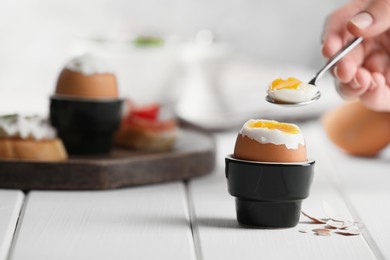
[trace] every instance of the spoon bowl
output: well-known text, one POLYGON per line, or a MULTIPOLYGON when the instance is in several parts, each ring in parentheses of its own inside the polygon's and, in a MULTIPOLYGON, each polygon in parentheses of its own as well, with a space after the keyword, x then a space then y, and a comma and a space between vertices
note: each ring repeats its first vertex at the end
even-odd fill
POLYGON ((316 95, 310 100, 302 102, 296 102, 298 103, 292 102, 286 102, 278 100, 273 99, 273 98, 268 95, 267 95, 265 99, 270 103, 282 106, 289 107, 297 107, 307 105, 312 103, 318 100, 321 96, 321 94, 319 90, 316 95))
MULTIPOLYGON (((317 87, 317 82, 320 77, 326 72, 330 69, 342 58, 358 45, 363 41, 363 37, 359 37, 354 39, 346 45, 329 60, 325 65, 325 66, 320 69, 314 77, 314 78, 309 81, 308 84, 312 85, 317 87)), ((301 106, 305 105, 310 104, 318 100, 321 96, 321 94, 319 90, 318 90, 317 94, 310 100, 301 102, 286 102, 281 100, 277 100, 267 95, 265 99, 269 102, 273 104, 277 104, 278 105, 291 107, 296 106, 301 106)))

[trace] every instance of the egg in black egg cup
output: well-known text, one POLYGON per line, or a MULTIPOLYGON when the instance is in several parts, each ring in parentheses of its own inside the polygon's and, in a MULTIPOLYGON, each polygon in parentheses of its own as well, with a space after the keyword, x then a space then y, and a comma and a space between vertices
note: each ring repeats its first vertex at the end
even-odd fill
POLYGON ((309 196, 310 187, 314 176, 314 167, 315 161, 310 161, 299 163, 277 163, 259 162, 236 159, 230 154, 225 159, 226 167, 225 169, 229 193, 236 198, 236 206, 237 220, 241 225, 262 228, 286 228, 296 226, 299 220, 302 200, 309 196))

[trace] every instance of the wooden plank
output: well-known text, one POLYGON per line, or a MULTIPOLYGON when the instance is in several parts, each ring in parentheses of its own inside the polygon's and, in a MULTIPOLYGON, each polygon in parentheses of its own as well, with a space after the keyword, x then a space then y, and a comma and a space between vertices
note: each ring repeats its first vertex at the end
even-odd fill
POLYGON ((22 220, 22 224, 17 233, 15 242, 10 259, 14 260, 29 259, 95 259, 195 259, 191 230, 189 222, 184 186, 181 182, 151 186, 105 191, 78 191, 60 192, 40 191, 32 192, 28 195, 26 208, 22 220))
POLYGON ((24 195, 21 191, 15 190, 0 190, 0 260, 6 260, 8 255, 9 250, 14 234, 22 205, 23 203, 24 195))
POLYGON ((390 199, 390 191, 389 187, 390 179, 390 147, 383 151, 380 156, 372 158, 355 157, 347 155, 326 139, 324 131, 313 125, 309 125, 306 130, 313 137, 318 139, 317 145, 313 148, 313 152, 317 153, 321 158, 326 171, 338 188, 343 197, 348 203, 356 219, 364 224, 364 234, 371 247, 378 258, 390 259, 390 226, 388 222, 390 218, 390 209, 388 206, 390 199))
MULTIPOLYGON (((299 233, 300 229, 311 229, 319 227, 319 225, 308 224, 308 219, 302 216, 298 227, 286 229, 254 229, 244 228, 238 225, 235 214, 234 198, 228 194, 224 170, 223 156, 232 152, 236 133, 222 135, 218 137, 217 162, 218 168, 215 174, 198 180, 190 181, 189 192, 193 202, 192 209, 192 216, 195 240, 198 253, 203 260, 214 259, 298 259, 376 259, 362 235, 349 237, 333 234, 329 237, 325 237, 309 234, 299 233)), ((310 197, 304 201, 302 209, 318 217, 325 217, 322 208, 322 202, 325 198, 329 203, 338 205, 345 215, 350 217, 351 215, 343 199, 328 180, 320 158, 316 158, 317 162, 316 171, 310 197)))

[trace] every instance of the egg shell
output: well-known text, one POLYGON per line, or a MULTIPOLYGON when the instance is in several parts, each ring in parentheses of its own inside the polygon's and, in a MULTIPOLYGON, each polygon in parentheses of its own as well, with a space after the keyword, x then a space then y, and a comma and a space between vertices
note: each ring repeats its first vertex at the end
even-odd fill
POLYGON ((305 145, 299 145, 297 149, 289 149, 283 144, 277 145, 270 143, 261 143, 246 136, 239 134, 237 137, 233 156, 237 159, 253 161, 264 162, 303 162, 307 161, 307 153, 305 145))
POLYGON ((57 83, 56 94, 61 95, 76 97, 97 99, 106 98, 118 98, 118 92, 117 81, 115 75, 110 73, 98 74, 98 73, 87 75, 74 71, 68 69, 64 69, 60 75, 57 83))
POLYGON ((382 112, 377 112, 370 110, 364 106, 361 102, 355 101, 346 103, 339 107, 325 114, 322 120, 323 125, 326 132, 331 141, 349 154, 361 156, 374 156, 390 143, 390 113, 382 112))

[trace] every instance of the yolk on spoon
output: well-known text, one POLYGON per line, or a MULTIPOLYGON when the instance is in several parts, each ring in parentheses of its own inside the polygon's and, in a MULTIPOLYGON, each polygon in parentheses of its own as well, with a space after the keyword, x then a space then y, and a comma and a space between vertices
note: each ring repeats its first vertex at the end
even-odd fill
POLYGON ((273 81, 272 82, 269 87, 270 90, 290 89, 297 89, 300 84, 302 83, 299 79, 292 77, 290 77, 285 80, 281 78, 278 78, 273 81))

